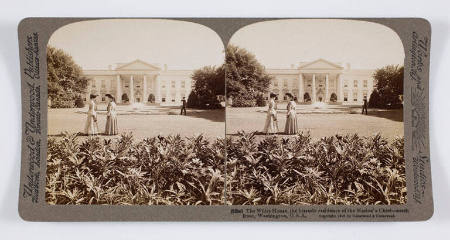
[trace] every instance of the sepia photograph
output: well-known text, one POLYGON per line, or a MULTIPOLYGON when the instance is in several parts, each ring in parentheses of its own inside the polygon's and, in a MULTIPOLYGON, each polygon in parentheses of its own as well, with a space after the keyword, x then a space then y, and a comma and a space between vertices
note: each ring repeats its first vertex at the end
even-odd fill
POLYGON ((46 201, 50 204, 110 204, 133 205, 205 205, 223 204, 225 145, 225 95, 224 46, 218 35, 212 30, 199 24, 175 20, 141 19, 107 19, 83 21, 65 25, 53 33, 47 45, 48 91, 48 143, 46 187, 46 201))
POLYGON ((226 95, 227 99, 226 120, 227 150, 227 205, 306 205, 319 204, 333 205, 406 204, 406 189, 404 147, 403 105, 404 49, 399 36, 391 29, 380 24, 355 20, 329 19, 284 19, 257 23, 246 26, 234 33, 226 50, 226 95))

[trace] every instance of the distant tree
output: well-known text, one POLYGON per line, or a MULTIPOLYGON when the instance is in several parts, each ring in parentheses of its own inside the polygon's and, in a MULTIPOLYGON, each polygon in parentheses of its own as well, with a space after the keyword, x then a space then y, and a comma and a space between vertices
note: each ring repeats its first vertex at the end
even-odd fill
POLYGON ((226 59, 225 63, 226 75, 226 84, 227 96, 233 96, 233 105, 243 107, 250 107, 256 105, 257 96, 263 95, 268 92, 269 87, 272 77, 266 73, 264 67, 259 63, 254 55, 246 50, 229 44, 226 50, 226 59))
POLYGON ((369 99, 368 106, 370 108, 381 108, 383 107, 381 102, 380 95, 377 89, 375 89, 371 94, 369 99))
POLYGON ((47 48, 47 70, 48 92, 48 96, 50 99, 53 107, 73 107, 77 98, 82 94, 86 93, 87 83, 88 85, 88 79, 82 75, 82 69, 73 61, 72 57, 62 50, 49 46, 47 48))
MULTIPOLYGON (((371 101, 380 108, 392 108, 401 107, 401 97, 403 94, 403 88, 404 68, 403 66, 395 65, 389 65, 382 68, 376 70, 373 76, 375 80, 376 84, 375 83, 376 93, 378 98, 375 104, 375 101, 371 101)), ((370 105, 370 98, 369 100, 369 107, 370 105)))
POLYGON ((75 101, 74 103, 75 107, 79 108, 83 108, 85 105, 85 104, 82 97, 79 94, 77 97, 76 95, 75 101))
POLYGON ((266 105, 266 101, 263 94, 260 94, 256 96, 256 106, 261 107, 267 106, 266 105))
POLYGON ((225 71, 223 66, 217 67, 207 66, 202 68, 195 71, 192 76, 193 82, 192 92, 188 98, 188 107, 199 108, 221 108, 222 106, 219 101, 217 97, 225 94, 225 71))

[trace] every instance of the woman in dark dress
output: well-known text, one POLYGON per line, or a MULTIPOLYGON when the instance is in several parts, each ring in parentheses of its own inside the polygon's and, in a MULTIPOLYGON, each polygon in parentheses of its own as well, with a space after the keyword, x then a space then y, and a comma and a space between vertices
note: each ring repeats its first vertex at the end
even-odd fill
POLYGON ((107 117, 105 129, 105 134, 108 135, 116 135, 118 134, 117 117, 116 106, 115 99, 112 95, 108 94, 104 95, 108 98, 107 115, 107 117))

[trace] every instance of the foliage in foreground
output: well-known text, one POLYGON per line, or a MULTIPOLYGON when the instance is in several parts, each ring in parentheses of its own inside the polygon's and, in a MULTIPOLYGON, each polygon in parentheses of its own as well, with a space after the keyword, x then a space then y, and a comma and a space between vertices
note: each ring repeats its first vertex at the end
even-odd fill
POLYGON ((311 141, 309 134, 300 133, 294 138, 288 138, 280 139, 274 136, 265 138, 258 143, 254 133, 245 133, 241 132, 237 138, 227 138, 227 204, 239 205, 270 204, 354 204, 362 205, 371 204, 406 204, 406 181, 405 177, 404 142, 403 138, 397 138, 391 144, 379 135, 367 138, 362 138, 357 135, 325 137, 318 141, 311 141))
POLYGON ((242 205, 251 204, 405 204, 406 198, 405 165, 403 148, 404 142, 403 138, 398 138, 390 143, 379 135, 363 138, 356 135, 350 136, 334 136, 312 141, 309 134, 300 133, 293 138, 266 137, 259 141, 254 133, 241 133, 234 137, 210 142, 202 137, 184 139, 179 136, 155 137, 133 143, 133 137, 126 134, 115 140, 103 140, 97 137, 81 140, 75 135, 64 134, 63 138, 49 138, 46 183, 46 201, 51 204, 113 204, 136 205, 213 205, 224 204, 224 191, 227 197, 226 204, 242 205), (225 177, 224 171, 225 157, 225 145, 227 150, 227 172, 225 177), (228 186, 224 189, 226 179, 228 186))
POLYGON ((211 144, 201 136, 185 140, 181 136, 157 137, 150 138, 134 143, 131 135, 122 135, 118 140, 105 140, 95 137, 82 141, 75 135, 64 134, 62 139, 48 138, 48 151, 46 185, 46 201, 51 204, 112 204, 135 205, 206 205, 223 204, 224 179, 223 175, 224 161, 224 139, 219 139, 211 144))

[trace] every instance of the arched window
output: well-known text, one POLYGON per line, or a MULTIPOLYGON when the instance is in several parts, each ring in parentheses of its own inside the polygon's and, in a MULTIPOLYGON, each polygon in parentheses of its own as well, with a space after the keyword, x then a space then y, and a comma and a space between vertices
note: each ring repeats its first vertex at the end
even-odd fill
POLYGON ((337 100, 337 95, 334 93, 332 93, 330 97, 330 101, 332 102, 336 102, 337 100))
POLYGON ((304 95, 304 102, 310 102, 311 100, 311 98, 308 92, 307 91, 304 95))

